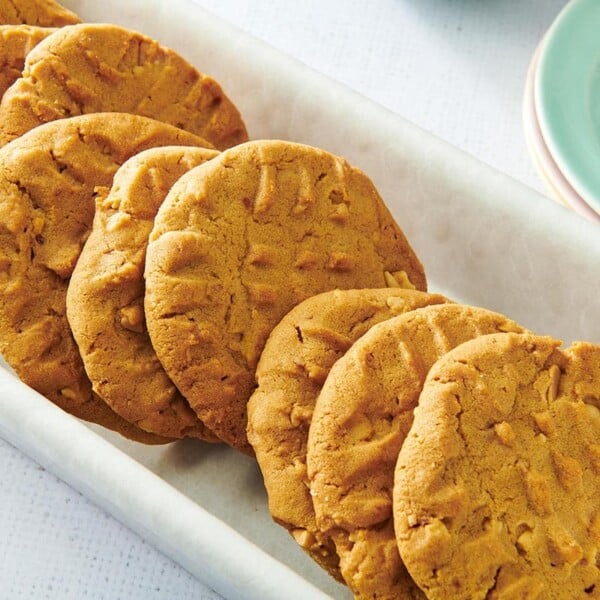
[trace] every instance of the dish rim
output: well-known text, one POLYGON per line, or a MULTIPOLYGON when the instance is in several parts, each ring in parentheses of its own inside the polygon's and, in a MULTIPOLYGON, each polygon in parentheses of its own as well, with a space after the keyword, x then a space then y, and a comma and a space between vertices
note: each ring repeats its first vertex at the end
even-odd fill
POLYGON ((542 45, 543 39, 534 52, 527 74, 523 105, 523 115, 525 138, 534 165, 540 177, 556 201, 572 209, 582 216, 594 222, 600 223, 600 216, 577 192, 562 173, 547 145, 542 132, 537 115, 535 99, 535 87, 534 83, 542 45))
POLYGON ((600 172, 598 158, 600 154, 600 123, 596 131, 588 106, 589 77, 600 61, 600 38, 597 33, 600 22, 600 3, 594 0, 571 0, 562 10, 549 29, 541 45, 539 59, 534 81, 534 98, 536 113, 544 140, 560 171, 581 198, 596 212, 600 211, 600 172), (574 30, 578 44, 571 44, 574 30))

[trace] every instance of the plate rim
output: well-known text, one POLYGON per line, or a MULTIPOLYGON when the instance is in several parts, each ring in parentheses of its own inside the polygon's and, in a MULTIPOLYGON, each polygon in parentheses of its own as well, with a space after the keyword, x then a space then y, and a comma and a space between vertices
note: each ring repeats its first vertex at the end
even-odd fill
POLYGON ((547 145, 542 132, 536 110, 534 83, 539 61, 540 53, 544 38, 534 52, 527 74, 523 104, 523 118, 526 143, 534 165, 538 174, 554 198, 561 204, 573 210, 582 216, 594 222, 600 223, 600 216, 576 191, 561 171, 547 145))
MULTIPOLYGON (((600 210, 600 171, 590 160, 590 154, 586 149, 595 146, 600 150, 600 145, 597 140, 590 138, 587 119, 581 117, 585 112, 585 97, 583 93, 578 97, 568 93, 560 93, 555 90, 571 90, 573 86, 564 84, 564 80, 577 84, 576 89, 585 88, 585 73, 589 73, 594 64, 588 54, 581 52, 581 45, 567 45, 573 28, 578 29, 578 39, 590 43, 590 23, 600 23, 600 4, 592 0, 571 0, 563 9, 550 27, 541 45, 539 60, 534 81, 534 100, 540 128, 548 148, 561 172, 582 199, 596 211, 600 210), (574 56, 580 59, 576 62, 581 66, 574 75, 571 69, 559 68, 566 63, 574 60, 574 56), (577 125, 577 140, 573 139, 573 124, 577 125), (580 110, 572 110, 578 106, 580 110)), ((600 57, 600 38, 596 37, 597 54, 596 58, 600 57)))

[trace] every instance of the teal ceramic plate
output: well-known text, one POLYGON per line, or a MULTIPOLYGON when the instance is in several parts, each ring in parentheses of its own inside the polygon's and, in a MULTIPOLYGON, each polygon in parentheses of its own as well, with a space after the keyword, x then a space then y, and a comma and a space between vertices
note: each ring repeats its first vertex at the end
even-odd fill
POLYGON ((536 111, 534 99, 534 84, 543 40, 534 53, 527 75, 523 105, 523 119, 525 139, 536 170, 553 198, 562 204, 572 209, 579 214, 592 221, 600 224, 600 214, 592 209, 575 190, 560 170, 548 148, 541 131, 536 111))
POLYGON ((542 46, 535 82, 535 96, 536 110, 543 136, 554 159, 564 175, 578 193, 596 212, 600 212, 600 0, 571 0, 552 25, 542 46))

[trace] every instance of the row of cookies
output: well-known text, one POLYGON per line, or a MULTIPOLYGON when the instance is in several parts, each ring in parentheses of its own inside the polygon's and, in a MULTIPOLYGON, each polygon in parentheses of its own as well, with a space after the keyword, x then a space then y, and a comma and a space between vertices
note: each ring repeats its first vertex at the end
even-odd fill
MULTIPOLYGON (((29 54, 23 75, 3 98, 5 155, 18 154, 13 170, 25 173, 18 183, 20 197, 11 201, 33 225, 9 232, 7 249, 16 236, 30 262, 16 269, 17 259, 7 270, 7 283, 37 300, 27 305, 27 319, 9 313, 2 321, 6 330, 4 354, 23 379, 74 415, 108 426, 139 442, 160 443, 188 435, 211 441, 224 440, 243 451, 253 452, 246 439, 246 401, 254 386, 254 370, 264 341, 275 323, 297 302, 321 290, 338 287, 413 286, 426 289, 422 267, 368 179, 344 161, 319 150, 280 142, 262 142, 239 147, 217 158, 217 151, 193 146, 211 144, 180 135, 173 141, 156 137, 142 144, 130 130, 141 126, 141 120, 119 114, 69 118, 41 125, 40 121, 91 110, 132 110, 130 105, 106 103, 107 89, 96 84, 97 71, 79 68, 92 55, 95 68, 114 82, 115 56, 128 67, 128 52, 106 54, 109 39, 128 47, 141 43, 138 35, 114 27, 81 25, 56 32, 29 54), (155 229, 167 234, 148 248, 149 266, 156 246, 158 265, 146 291, 143 278, 148 239, 159 207, 172 186, 174 207, 155 229), (207 231, 189 220, 194 206, 206 202, 196 191, 208 184, 207 197, 217 196, 222 205, 210 207, 227 226, 207 231), (183 173, 208 161, 212 164, 207 173, 195 172, 174 187, 183 173), (43 194, 34 189, 44 165, 48 174, 43 194), (58 191, 62 183, 83 182, 83 188, 58 191), (60 266, 47 260, 62 247, 60 266), (191 144, 143 151, 164 143, 191 144), (22 152, 33 146, 43 151, 30 157, 22 152), (39 165, 32 184, 28 179, 35 161, 39 165), (108 167, 99 160, 98 150, 110 158, 108 167), (60 90, 54 89, 56 74, 62 75, 60 90), (154 341, 152 345, 145 325, 146 314, 154 341), (195 264, 209 254, 212 264, 195 264), (77 223, 77 231, 69 231, 68 222, 77 223), (51 103, 57 114, 45 109, 51 103)), ((127 81, 114 97, 147 84, 127 81)), ((205 128, 200 132, 216 145, 222 141, 205 128)), ((216 220, 215 214, 206 214, 209 228, 216 220)), ((144 111, 164 120, 164 112, 144 111)), ((160 91, 156 77, 148 79, 160 91)))
POLYGON ((175 51, 136 31, 106 23, 81 23, 75 14, 70 21, 65 18, 36 18, 27 11, 37 7, 39 17, 48 3, 58 12, 60 6, 44 0, 22 0, 0 4, 0 53, 3 65, 0 110, 0 146, 41 124, 67 117, 99 112, 122 112, 149 117, 175 126, 200 136, 218 149, 224 149, 248 139, 246 128, 238 110, 215 79, 200 71, 175 51), (10 26, 11 19, 2 15, 9 7, 20 5, 20 14, 25 23, 10 26), (55 27, 41 27, 39 23, 54 23, 55 27))
POLYGON ((600 428, 600 346, 579 342, 563 352, 558 341, 532 334, 504 316, 479 308, 449 303, 442 297, 409 290, 339 290, 318 295, 297 306, 276 326, 266 344, 257 371, 258 386, 249 402, 249 437, 262 470, 273 519, 288 529, 299 544, 332 575, 347 584, 357 598, 576 598, 597 596, 600 506, 595 498, 600 484, 599 440, 600 428))
POLYGON ((246 402, 254 387, 254 370, 264 342, 275 324, 294 304, 320 291, 336 288, 412 285, 425 288, 423 268, 369 179, 342 159, 315 148, 282 141, 248 142, 219 153, 195 135, 151 119, 123 113, 97 113, 62 119, 40 125, 0 148, 0 247, 2 266, 0 319, 2 354, 23 380, 73 415, 113 428, 134 439, 157 443, 188 435, 225 442, 251 454, 246 437, 246 402))
POLYGON ((70 413, 115 430, 134 440, 160 444, 185 434, 214 439, 183 400, 161 398, 157 402, 181 413, 180 432, 163 427, 158 435, 134 413, 134 418, 123 418, 93 391, 66 318, 65 299, 70 277, 89 233, 100 193, 112 185, 113 175, 124 162, 146 149, 175 144, 192 147, 207 158, 216 155, 215 145, 222 148, 247 140, 246 128, 238 111, 215 80, 199 71, 176 53, 144 35, 113 25, 82 24, 79 17, 52 0, 16 0, 0 3, 0 52, 3 61, 2 76, 0 175, 1 196, 0 259, 2 268, 0 320, 2 355, 24 381, 70 413))
MULTIPOLYGON (((175 432, 164 426, 160 435, 119 416, 93 392, 66 323, 63 295, 77 258, 91 227, 97 186, 110 186, 113 174, 125 160, 145 149, 168 144, 185 144, 207 148, 226 147, 248 139, 242 117, 215 80, 198 71, 178 54, 141 34, 112 25, 81 24, 79 17, 52 0, 18 0, 0 4, 0 52, 3 58, 2 81, 2 144, 6 144, 4 183, 9 189, 17 182, 20 194, 8 193, 1 212, 20 216, 22 231, 9 227, 3 240, 7 285, 3 290, 4 300, 2 353, 21 378, 74 415, 105 425, 139 441, 158 443, 168 441, 175 432), (159 123, 129 117, 125 112, 148 116, 189 131, 190 135, 159 123), (20 247, 29 246, 30 263, 19 265, 20 247), (40 295, 39 306, 29 297, 26 309, 20 296, 40 295), (87 119, 69 116, 93 112, 87 119), (42 346, 32 345, 41 333, 42 346), (30 216, 33 220, 29 226, 23 224, 30 216)), ((186 404, 172 400, 177 410, 183 414, 180 434, 211 437, 186 404)))
POLYGON ((336 288, 415 284, 424 287, 425 281, 421 265, 368 178, 345 161, 319 149, 289 142, 264 140, 242 144, 221 153, 189 148, 165 148, 143 152, 126 163, 117 173, 111 190, 98 200, 93 229, 69 282, 66 312, 94 390, 120 415, 151 432, 170 437, 188 435, 192 421, 182 421, 183 403, 177 408, 173 401, 182 396, 212 435, 241 450, 252 454, 246 435, 246 403, 255 386, 255 368, 266 339, 277 322, 298 302, 321 291, 336 288))
POLYGON ((194 135, 174 127, 148 118, 120 113, 101 113, 61 119, 38 127, 0 148, 0 329, 0 353, 22 380, 71 414, 116 430, 131 438, 154 443, 163 441, 121 418, 93 392, 66 318, 66 295, 70 277, 92 228, 96 199, 103 186, 111 186, 114 174, 122 163, 146 149, 164 145, 202 145, 203 141, 194 135))
MULTIPOLYGON (((59 27, 39 34, 13 46, 17 54, 28 51, 21 76, 5 91, 0 104, 0 129, 3 196, 0 211, 8 217, 0 235, 4 271, 1 348, 3 355, 25 381, 74 415, 114 428, 136 439, 159 443, 187 435, 213 440, 217 437, 247 452, 245 403, 254 385, 253 370, 269 330, 292 305, 312 294, 330 288, 410 284, 425 289, 423 268, 368 178, 345 162, 321 150, 280 142, 258 142, 216 156, 218 151, 248 139, 242 117, 215 80, 199 72, 175 52, 138 33, 109 24, 66 24, 65 13, 53 0, 29 0, 18 11, 27 23, 59 27), (169 234, 155 244, 160 263, 149 275, 146 312, 140 307, 145 295, 142 278, 148 234, 158 207, 172 185, 187 170, 208 160, 212 167, 201 178, 189 179, 183 210, 177 200, 163 224, 169 234), (223 205, 215 208, 234 218, 212 233, 189 231, 190 203, 203 204, 192 188, 197 185, 223 205), (125 332, 145 334, 145 314, 150 311, 151 330, 160 358, 186 399, 167 380, 152 350, 143 361, 133 338, 124 341, 125 332), (211 270, 227 271, 225 280, 208 281, 204 272, 190 273, 210 248, 211 270), (118 310, 119 329, 110 340, 100 315, 112 319, 106 300, 111 295, 118 310), (137 155, 145 149, 174 144, 195 147, 137 155), (63 304, 69 287, 69 317, 79 348, 73 342, 63 304), (135 291, 115 290, 115 280, 128 281, 135 291), (92 228, 92 233, 81 261, 79 256, 92 228), (194 343, 180 344, 182 334, 194 343)), ((210 227, 216 217, 206 214, 210 227)))

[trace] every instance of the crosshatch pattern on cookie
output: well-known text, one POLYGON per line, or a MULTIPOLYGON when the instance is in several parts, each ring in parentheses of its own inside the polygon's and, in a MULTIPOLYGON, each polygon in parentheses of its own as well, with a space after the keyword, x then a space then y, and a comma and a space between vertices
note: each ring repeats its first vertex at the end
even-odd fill
POLYGON ((0 143, 4 144, 44 122, 82 114, 116 111, 142 115, 166 122, 201 136, 221 150, 247 140, 247 132, 239 112, 214 79, 200 72, 177 53, 139 33, 111 24, 81 24, 60 29, 41 42, 28 54, 22 76, 7 90, 0 104, 0 143))
POLYGON ((319 529, 334 540, 340 559, 341 570, 348 585, 359 596, 398 597, 417 592, 401 561, 396 546, 392 517, 392 492, 396 459, 412 423, 414 410, 427 373, 436 360, 454 347, 471 338, 501 331, 522 331, 521 327, 505 316, 476 307, 454 304, 442 304, 420 308, 376 325, 355 342, 348 352, 335 363, 317 400, 309 434, 307 460, 311 496, 319 529))
POLYGON ((456 598, 523 597, 556 600, 566 598, 597 598, 600 575, 597 558, 600 536, 599 488, 597 442, 600 435, 600 346, 579 342, 562 351, 558 340, 531 335, 504 334, 484 337, 462 345, 442 358, 430 372, 422 394, 413 427, 399 455, 394 493, 394 510, 398 544, 403 559, 413 577, 431 599, 456 598))
POLYGON ((73 12, 67 9, 54 0, 5 0, 0 3, 0 25, 13 25, 24 24, 43 27, 60 27, 80 23, 81 19, 73 12))
POLYGON ((111 189, 96 199, 96 209, 92 231, 79 258, 69 284, 67 296, 67 316, 95 392, 120 416, 150 432, 172 438, 195 437, 211 441, 217 440, 199 419, 166 375, 152 348, 145 325, 143 305, 144 291, 143 274, 147 242, 157 210, 171 187, 179 177, 192 168, 217 156, 218 151, 196 147, 166 146, 143 151, 130 159, 116 172, 111 189))
POLYGON ((68 282, 92 226, 97 186, 110 186, 114 174, 120 165, 133 155, 147 148, 163 145, 207 145, 201 138, 177 128, 148 118, 118 113, 104 113, 63 119, 42 125, 0 149, 0 352, 25 382, 70 413, 116 430, 130 437, 152 441, 165 440, 146 433, 123 420, 93 393, 66 318, 66 294, 68 282))
POLYGON ((152 342, 166 370, 204 422, 228 443, 250 452, 246 436, 246 403, 255 386, 254 370, 267 337, 278 321, 295 305, 310 296, 329 289, 412 285, 423 290, 426 285, 423 269, 405 237, 365 174, 325 151, 283 141, 257 141, 238 146, 188 173, 174 186, 158 214, 148 248, 146 314, 152 342), (349 215, 343 224, 328 217, 339 212, 342 204, 349 215))
POLYGON ((306 466, 306 448, 312 415, 318 395, 333 364, 367 331, 379 322, 420 307, 445 302, 445 298, 439 295, 398 288, 336 290, 316 295, 304 301, 287 314, 271 333, 263 350, 257 369, 257 388, 248 402, 248 436, 260 465, 268 495, 270 512, 274 519, 288 529, 295 539, 309 554, 335 577, 340 578, 338 557, 333 543, 328 536, 322 537, 316 525, 306 466))

